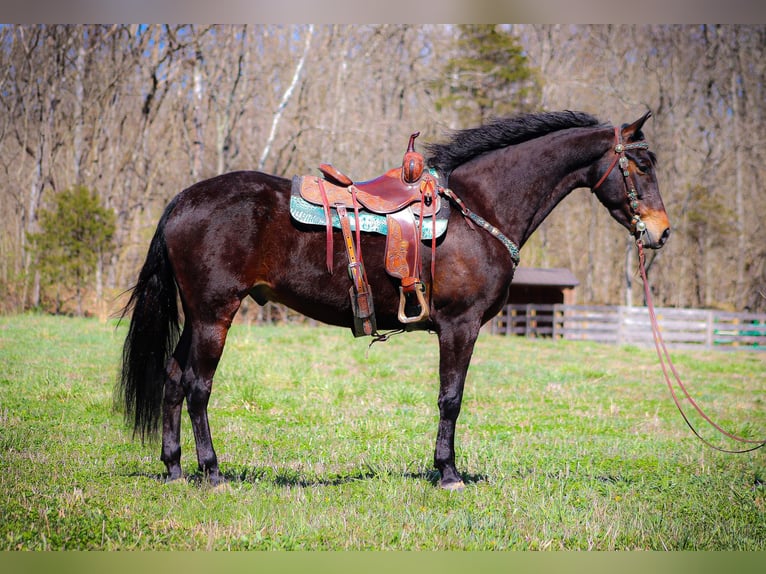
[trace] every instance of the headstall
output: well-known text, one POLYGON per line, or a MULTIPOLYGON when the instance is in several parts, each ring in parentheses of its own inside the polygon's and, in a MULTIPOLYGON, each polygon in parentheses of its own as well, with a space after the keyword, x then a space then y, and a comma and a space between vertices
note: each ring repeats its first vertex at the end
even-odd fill
POLYGON ((646 142, 638 142, 625 144, 621 142, 620 131, 616 126, 614 129, 615 134, 614 159, 607 170, 597 183, 592 187, 592 191, 594 191, 603 184, 617 164, 619 163, 626 189, 631 213, 631 223, 634 233, 642 234, 646 228, 646 224, 642 221, 638 212, 639 203, 635 184, 628 169, 629 161, 625 153, 627 150, 638 149, 648 150, 649 144, 646 142))

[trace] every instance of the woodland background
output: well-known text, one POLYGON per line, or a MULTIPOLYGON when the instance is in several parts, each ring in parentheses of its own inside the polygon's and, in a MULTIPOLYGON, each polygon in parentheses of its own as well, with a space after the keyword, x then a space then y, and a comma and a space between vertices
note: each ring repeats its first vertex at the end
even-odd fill
MULTIPOLYGON (((650 271, 656 305, 766 311, 764 100, 766 95, 766 27, 733 25, 521 25, 487 26, 413 25, 234 26, 44 25, 0 27, 0 313, 36 308, 74 314, 112 314, 121 308, 125 290, 132 286, 160 214, 171 197, 195 181, 233 169, 258 169, 284 176, 315 172, 319 162, 330 162, 359 179, 368 179, 399 163, 410 132, 421 131, 420 144, 443 139, 450 129, 473 126, 492 117, 537 110, 576 109, 616 124, 634 120, 648 108, 654 113, 644 132, 659 158, 659 182, 674 232, 667 246, 652 256, 650 271), (64 213, 88 214, 84 221, 68 221, 64 213)), ((569 267, 579 279, 578 303, 642 304, 627 234, 586 190, 577 190, 559 206, 522 250, 523 266, 569 267)))

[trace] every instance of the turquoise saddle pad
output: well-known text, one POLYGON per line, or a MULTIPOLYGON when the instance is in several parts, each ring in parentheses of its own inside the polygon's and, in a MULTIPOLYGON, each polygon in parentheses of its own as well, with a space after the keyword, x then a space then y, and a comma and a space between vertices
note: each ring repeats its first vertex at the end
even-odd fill
MULTIPOLYGON (((323 207, 308 202, 298 195, 292 194, 290 202, 290 214, 298 222, 309 225, 326 226, 326 219, 323 207)), ((359 222, 361 231, 370 232, 387 235, 388 231, 386 216, 372 213, 365 211, 359 211, 359 222)), ((442 218, 440 214, 445 211, 444 206, 436 218, 435 233, 437 238, 442 236, 447 228, 447 217, 442 218)), ((432 239, 434 228, 431 218, 425 218, 421 232, 421 239, 426 240, 432 239)), ((340 220, 336 210, 331 209, 332 227, 340 229, 340 220)), ((356 230, 356 218, 349 208, 349 218, 351 229, 356 230)))

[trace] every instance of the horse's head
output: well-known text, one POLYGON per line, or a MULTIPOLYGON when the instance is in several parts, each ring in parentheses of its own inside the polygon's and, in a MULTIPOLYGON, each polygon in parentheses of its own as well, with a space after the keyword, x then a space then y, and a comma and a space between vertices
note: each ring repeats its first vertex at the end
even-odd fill
POLYGON ((616 220, 630 230, 636 239, 641 241, 645 247, 659 249, 667 240, 670 233, 670 225, 659 190, 655 170, 655 157, 649 150, 641 129, 652 112, 648 112, 633 123, 614 130, 614 138, 607 152, 594 166, 593 178, 599 180, 591 188, 601 202, 616 220))

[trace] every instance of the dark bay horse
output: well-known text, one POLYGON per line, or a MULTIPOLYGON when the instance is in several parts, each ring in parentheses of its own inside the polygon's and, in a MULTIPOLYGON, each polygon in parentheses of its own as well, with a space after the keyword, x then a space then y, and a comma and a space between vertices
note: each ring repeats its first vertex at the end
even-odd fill
MULTIPOLYGON (((193 184, 171 200, 159 222, 125 313, 133 312, 124 348, 118 398, 126 406, 126 416, 140 436, 154 435, 162 427, 161 459, 166 466, 169 480, 181 478, 180 421, 184 399, 192 422, 199 468, 213 485, 223 481, 211 438, 207 410, 213 379, 233 319, 246 295, 261 304, 273 300, 327 324, 351 328, 353 324, 346 259, 340 232, 334 233, 334 273, 326 270, 325 229, 300 228, 289 214, 290 180, 257 172, 241 170, 193 184), (180 327, 177 296, 184 310, 184 324, 180 327)), ((575 188, 590 188, 616 221, 626 227, 645 247, 660 248, 669 236, 669 225, 655 176, 655 161, 641 130, 650 113, 617 129, 585 113, 567 111, 524 115, 453 133, 446 143, 428 145, 427 160, 464 204, 520 247, 558 203, 575 188)), ((500 311, 507 298, 515 267, 509 249, 497 237, 470 223, 459 209, 452 209, 447 232, 436 249, 437 261, 433 278, 429 270, 432 246, 425 241, 421 250, 425 281, 430 287, 430 317, 425 327, 437 333, 440 354, 438 406, 440 415, 433 459, 445 489, 464 486, 455 465, 454 439, 466 375, 480 327, 500 311)), ((401 329, 396 313, 400 295, 392 278, 375 262, 382 261, 386 237, 364 233, 361 240, 380 329, 401 329)))

